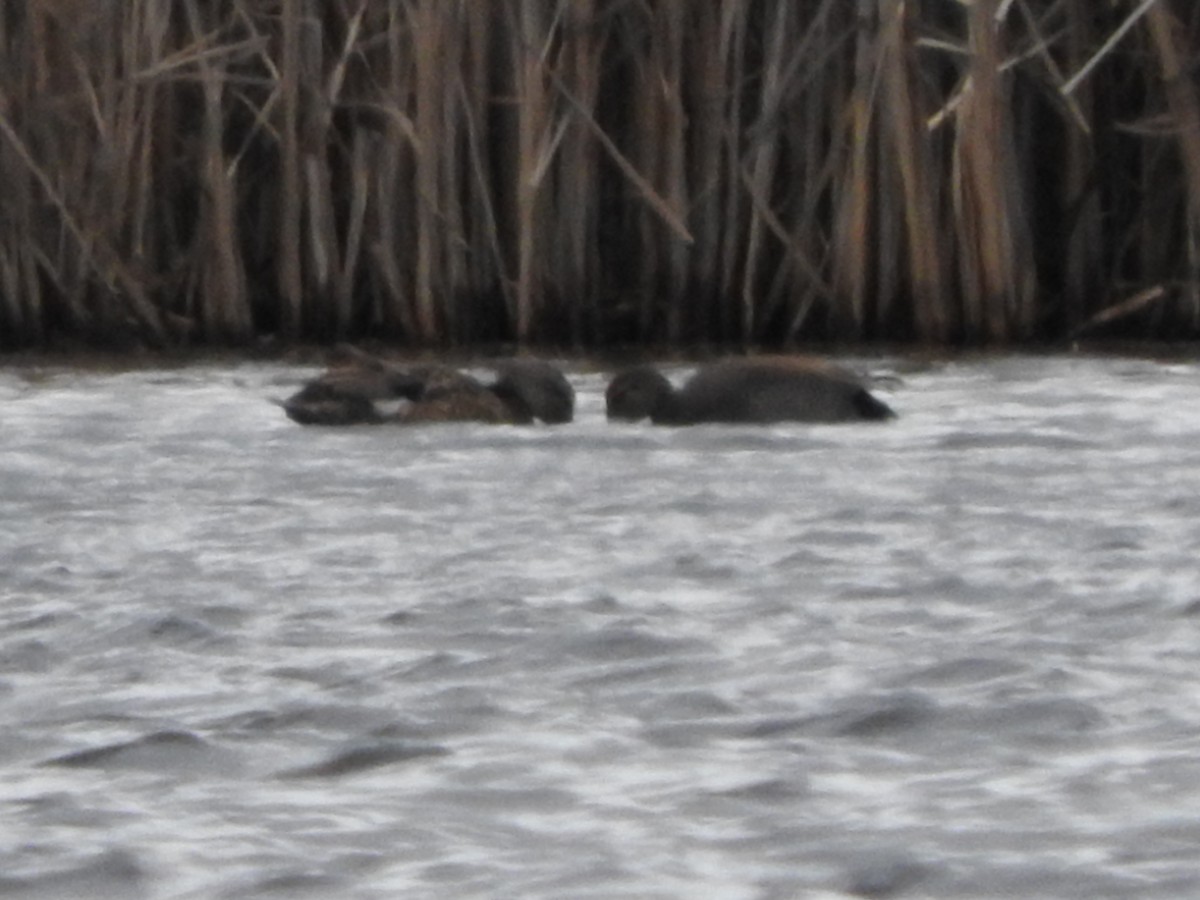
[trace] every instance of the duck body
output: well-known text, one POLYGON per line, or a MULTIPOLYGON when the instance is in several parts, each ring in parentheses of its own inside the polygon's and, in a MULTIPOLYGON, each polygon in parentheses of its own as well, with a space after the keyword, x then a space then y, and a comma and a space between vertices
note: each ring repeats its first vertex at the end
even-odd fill
POLYGON ((287 399, 278 402, 290 419, 302 425, 346 426, 350 425, 379 424, 384 420, 374 401, 366 396, 341 392, 324 384, 312 382, 287 399))
POLYGON ((423 380, 416 374, 383 365, 350 364, 332 367, 303 386, 299 391, 280 403, 289 417, 300 424, 336 426, 383 423, 388 417, 379 406, 382 401, 415 400, 424 390, 423 380))
POLYGON ((527 424, 533 421, 533 416, 523 409, 512 406, 493 390, 472 376, 444 366, 432 366, 415 370, 422 383, 422 388, 414 402, 401 410, 394 420, 405 423, 478 422, 489 424, 527 424))
POLYGON ((683 425, 706 423, 773 423, 789 421, 820 423, 887 420, 896 414, 868 391, 863 382, 850 370, 819 360, 789 357, 728 360, 702 367, 679 389, 674 388, 662 373, 650 366, 638 366, 619 373, 611 382, 606 393, 608 418, 634 421, 649 418, 654 424, 683 425))

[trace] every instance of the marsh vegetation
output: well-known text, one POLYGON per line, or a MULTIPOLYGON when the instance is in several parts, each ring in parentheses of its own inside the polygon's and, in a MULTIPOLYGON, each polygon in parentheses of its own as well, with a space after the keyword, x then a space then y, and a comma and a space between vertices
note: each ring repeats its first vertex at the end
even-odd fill
POLYGON ((1107 3, 1090 0, 823 0, 816 2, 626 0, 31 0, 4 5, 0 24, 0 346, 38 346, 61 336, 168 347, 243 343, 265 335, 318 342, 367 337, 421 348, 498 341, 589 348, 621 343, 771 345, 820 340, 1007 344, 1108 328, 1135 337, 1195 337, 1200 329, 1200 111, 1195 68, 1200 8, 1189 0, 1107 3))

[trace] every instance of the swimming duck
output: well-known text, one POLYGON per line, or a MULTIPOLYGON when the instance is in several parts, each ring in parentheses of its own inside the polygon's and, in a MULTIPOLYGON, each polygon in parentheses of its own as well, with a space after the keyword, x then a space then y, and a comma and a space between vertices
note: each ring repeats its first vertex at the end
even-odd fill
POLYGON ((531 359, 512 359, 499 362, 494 365, 497 377, 490 389, 512 408, 523 411, 527 415, 546 424, 559 424, 570 423, 573 419, 575 399, 575 391, 561 371, 546 361, 531 359))
POLYGON ((851 371, 824 361, 795 357, 728 360, 701 367, 682 387, 676 390, 663 374, 651 366, 639 366, 622 371, 613 378, 606 391, 607 418, 634 421, 648 417, 655 424, 684 425, 703 423, 769 423, 787 421, 823 423, 892 419, 896 413, 869 392, 862 381, 851 371))
POLYGON ((415 400, 423 390, 424 382, 419 374, 400 369, 356 350, 353 355, 340 354, 327 370, 304 385, 299 391, 280 403, 289 417, 302 425, 335 425, 380 424, 389 418, 377 405, 384 401, 415 400))
POLYGON ((343 349, 340 360, 281 404, 289 417, 300 424, 335 425, 469 421, 503 424, 529 424, 536 419, 552 425, 573 419, 574 390, 563 374, 550 364, 536 360, 510 360, 496 364, 497 379, 487 386, 474 377, 444 365, 430 364, 401 368, 356 350, 348 354, 343 349))

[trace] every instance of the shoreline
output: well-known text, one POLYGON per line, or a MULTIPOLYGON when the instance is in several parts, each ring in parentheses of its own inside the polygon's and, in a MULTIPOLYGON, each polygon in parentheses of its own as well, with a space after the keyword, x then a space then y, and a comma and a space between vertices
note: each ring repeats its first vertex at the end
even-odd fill
MULTIPOLYGON (((403 363, 438 361, 464 367, 487 364, 489 360, 518 356, 552 360, 578 371, 602 371, 642 362, 686 366, 726 357, 747 356, 807 356, 833 359, 892 360, 910 366, 1011 357, 1048 358, 1064 357, 1123 358, 1157 360, 1166 363, 1200 361, 1200 341, 1111 340, 960 348, 871 344, 807 345, 790 349, 695 346, 688 348, 623 347, 604 350, 573 350, 555 347, 518 349, 510 345, 485 345, 438 350, 406 348, 379 342, 361 342, 353 345, 383 359, 403 363)), ((0 352, 0 370, 50 369, 101 372, 180 369, 209 365, 269 364, 322 367, 335 346, 303 343, 269 348, 191 348, 125 351, 85 347, 64 347, 0 352)))

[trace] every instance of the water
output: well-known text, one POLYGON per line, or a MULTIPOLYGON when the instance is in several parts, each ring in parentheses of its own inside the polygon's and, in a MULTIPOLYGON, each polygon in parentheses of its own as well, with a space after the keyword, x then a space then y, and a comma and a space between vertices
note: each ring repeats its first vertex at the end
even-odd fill
POLYGON ((603 422, 603 373, 573 371, 580 409, 572 426, 301 429, 270 404, 312 371, 260 363, 118 373, 0 370, 0 896, 448 898, 1162 897, 1200 896, 1200 375, 1195 364, 1134 359, 1017 357, 912 367, 897 359, 872 362, 903 381, 879 392, 902 416, 886 426, 656 428, 603 422))

